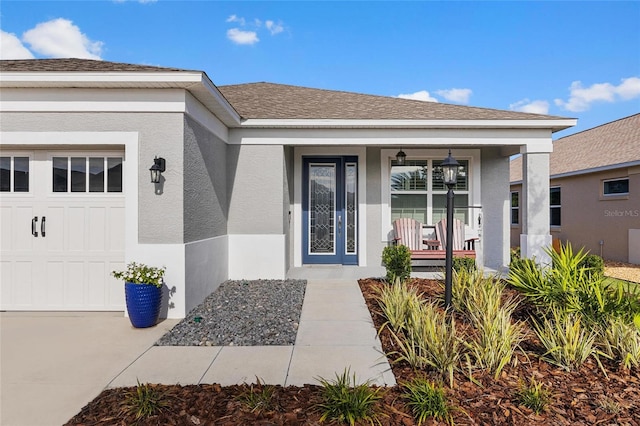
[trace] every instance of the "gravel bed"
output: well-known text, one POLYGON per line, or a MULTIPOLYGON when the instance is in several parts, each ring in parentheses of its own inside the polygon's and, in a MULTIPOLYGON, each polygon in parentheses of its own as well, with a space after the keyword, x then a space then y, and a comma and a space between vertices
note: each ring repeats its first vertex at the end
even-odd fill
POLYGON ((293 345, 295 342, 306 285, 304 280, 243 280, 224 282, 198 306, 188 313, 188 315, 155 343, 159 346, 252 346, 275 345, 293 345))

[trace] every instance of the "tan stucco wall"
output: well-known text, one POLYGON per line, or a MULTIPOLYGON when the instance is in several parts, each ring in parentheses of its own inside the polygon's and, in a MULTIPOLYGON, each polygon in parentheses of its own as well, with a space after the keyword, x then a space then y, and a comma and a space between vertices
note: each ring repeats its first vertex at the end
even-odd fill
MULTIPOLYGON (((569 241, 576 248, 583 247, 595 254, 602 255, 604 259, 629 262, 629 229, 640 229, 640 167, 632 167, 550 180, 550 187, 557 186, 561 187, 561 227, 551 227, 551 236, 565 243, 569 241), (629 177, 629 196, 602 196, 603 180, 622 178, 629 177)), ((517 246, 521 227, 511 226, 511 246, 517 246)), ((511 191, 520 190, 518 185, 511 185, 511 191)))

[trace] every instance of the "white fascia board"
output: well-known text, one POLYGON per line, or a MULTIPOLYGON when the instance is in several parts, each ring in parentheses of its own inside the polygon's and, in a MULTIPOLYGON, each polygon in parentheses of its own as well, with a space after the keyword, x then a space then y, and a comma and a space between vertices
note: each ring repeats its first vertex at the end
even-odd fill
POLYGON ((99 85, 114 85, 126 83, 136 83, 144 88, 144 84, 173 83, 176 87, 180 84, 191 83, 202 83, 202 72, 138 72, 21 72, 0 72, 0 87, 37 87, 50 86, 55 83, 65 83, 72 84, 77 87, 78 84, 82 84, 92 87, 99 85))
POLYGON ((79 146, 96 145, 115 145, 119 146, 124 145, 128 147, 137 146, 139 138, 138 132, 119 132, 101 131, 79 132, 50 132, 46 131, 38 132, 0 132, 0 145, 19 145, 23 146, 40 145, 51 145, 55 144, 79 146))
POLYGON ((640 166, 640 161, 633 161, 629 162, 621 163, 592 168, 574 171, 556 174, 550 176, 550 179, 556 179, 563 178, 580 175, 595 173, 606 171, 632 167, 636 166, 640 166))
POLYGON ((577 119, 521 120, 401 120, 391 119, 387 120, 349 119, 342 120, 332 119, 248 119, 243 121, 241 127, 246 128, 252 128, 256 127, 263 128, 267 127, 280 128, 368 128, 442 128, 472 129, 483 128, 509 128, 513 129, 530 128, 550 129, 555 132, 577 125, 577 119))

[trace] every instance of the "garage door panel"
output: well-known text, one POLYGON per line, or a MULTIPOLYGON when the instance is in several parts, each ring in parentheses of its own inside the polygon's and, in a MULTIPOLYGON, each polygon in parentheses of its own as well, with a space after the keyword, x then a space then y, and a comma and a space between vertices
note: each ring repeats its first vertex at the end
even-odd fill
POLYGON ((51 253, 56 252, 63 252, 65 248, 64 245, 65 208, 61 206, 57 207, 48 207, 46 210, 46 227, 45 225, 46 234, 44 238, 47 252, 51 253))
POLYGON ((85 301, 85 288, 88 284, 85 274, 85 267, 84 262, 66 262, 67 270, 67 275, 65 281, 65 304, 71 307, 78 307, 84 305, 85 301))
MULTIPOLYGON (((109 229, 116 230, 125 230, 125 211, 124 207, 119 206, 109 208, 109 229)), ((125 244, 125 232, 112 232, 108 234, 109 242, 109 246, 108 248, 111 252, 118 251, 124 252, 125 244)))
POLYGON ((65 266, 63 261, 59 260, 59 261, 46 261, 47 284, 46 289, 47 299, 45 303, 53 308, 59 307, 63 307, 65 303, 65 266))
POLYGON ((11 283, 13 284, 13 304, 19 307, 31 306, 33 303, 33 291, 32 286, 34 282, 33 272, 33 263, 29 261, 16 261, 13 266, 13 275, 11 283))
POLYGON ((88 275, 92 278, 88 281, 87 291, 88 289, 88 305, 92 307, 101 306, 105 305, 107 300, 106 295, 107 289, 106 284, 108 273, 106 270, 106 265, 102 262, 88 262, 88 275))
POLYGON ((67 245, 66 250, 71 252, 78 251, 80 252, 85 251, 85 238, 86 234, 85 211, 85 207, 69 207, 66 212, 66 226, 67 228, 65 233, 67 238, 67 245))
MULTIPOLYGON (((0 221, 1 226, 0 231, 1 234, 0 241, 2 251, 23 252, 28 252, 32 251, 35 237, 31 234, 32 228, 32 221, 34 217, 33 207, 19 206, 14 207, 5 205, 7 202, 3 200, 3 205, 0 211, 1 216, 0 221)), ((37 225, 34 229, 38 230, 37 225)))
POLYGON ((13 301, 13 262, 7 261, 0 261, 0 309, 5 309, 5 306, 9 306, 13 301))
POLYGON ((108 249, 106 242, 106 232, 107 227, 106 218, 106 207, 90 207, 88 213, 89 218, 88 220, 91 233, 90 237, 88 240, 88 251, 104 251, 108 249))

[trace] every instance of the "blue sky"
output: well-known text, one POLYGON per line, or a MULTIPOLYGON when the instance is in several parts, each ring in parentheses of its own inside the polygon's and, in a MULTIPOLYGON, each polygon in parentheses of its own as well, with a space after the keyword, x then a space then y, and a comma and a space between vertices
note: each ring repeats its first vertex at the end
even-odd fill
POLYGON ((509 110, 516 110, 579 118, 577 127, 555 134, 556 138, 640 112, 640 2, 551 1, 445 2, 420 1, 400 2, 368 1, 283 2, 261 1, 21 1, 3 0, 0 6, 1 54, 2 59, 76 57, 204 70, 216 85, 262 81, 389 96, 404 96, 426 100, 509 110))

